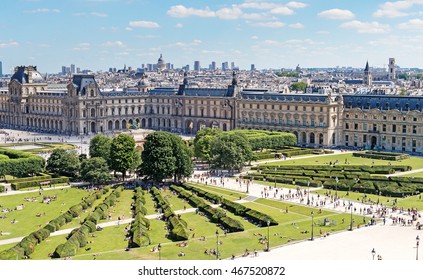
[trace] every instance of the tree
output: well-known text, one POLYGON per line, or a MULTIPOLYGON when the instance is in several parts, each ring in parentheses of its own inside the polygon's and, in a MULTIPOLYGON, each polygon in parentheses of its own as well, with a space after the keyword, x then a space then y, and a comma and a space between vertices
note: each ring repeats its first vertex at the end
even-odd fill
POLYGON ((213 167, 218 168, 228 169, 230 171, 237 169, 241 169, 245 164, 253 159, 253 155, 251 147, 247 139, 244 135, 232 134, 224 134, 219 136, 212 142, 211 155, 212 159, 211 160, 213 167))
POLYGON ((176 182, 180 180, 185 177, 189 177, 193 172, 193 168, 191 156, 191 153, 188 146, 184 144, 181 138, 175 135, 172 135, 173 145, 172 151, 175 158, 175 165, 173 173, 174 181, 176 182))
POLYGON ((111 169, 122 173, 123 181, 126 175, 126 171, 134 168, 135 160, 134 161, 136 152, 135 147, 136 146, 135 141, 132 137, 126 134, 119 134, 118 136, 113 138, 110 147, 110 158, 109 160, 111 169))
POLYGON ((80 174, 83 180, 89 182, 93 184, 103 184, 108 182, 112 179, 112 175, 110 173, 109 168, 105 159, 101 157, 94 157, 84 160, 81 164, 81 169, 80 174))
POLYGON ((46 170, 57 175, 61 175, 73 177, 78 173, 80 167, 80 163, 79 158, 77 154, 74 150, 67 151, 63 149, 59 148, 58 149, 54 149, 52 153, 48 159, 47 162, 46 170))
POLYGON ((108 163, 109 161, 110 151, 110 147, 112 142, 112 138, 105 136, 101 134, 96 134, 90 141, 89 149, 89 153, 90 157, 100 157, 104 158, 108 163))
POLYGON ((291 84, 290 88, 292 91, 303 92, 305 91, 307 84, 304 82, 295 82, 291 84))
POLYGON ((211 144, 212 140, 216 138, 216 136, 220 135, 224 132, 221 129, 217 128, 204 128, 197 132, 196 136, 194 140, 194 155, 197 157, 207 161, 210 161, 211 158, 210 155, 211 144))
POLYGON ((191 175, 193 170, 191 157, 189 149, 184 143, 180 137, 166 132, 155 132, 150 134, 146 137, 146 141, 144 145, 144 150, 141 155, 142 162, 141 165, 141 170, 142 174, 147 176, 152 179, 157 181, 161 181, 166 178, 173 177, 175 181, 191 175))

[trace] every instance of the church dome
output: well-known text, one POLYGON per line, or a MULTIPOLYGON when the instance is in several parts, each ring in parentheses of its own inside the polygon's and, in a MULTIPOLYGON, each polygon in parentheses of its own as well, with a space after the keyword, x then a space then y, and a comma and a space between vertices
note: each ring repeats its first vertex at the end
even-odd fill
POLYGON ((22 84, 25 83, 29 83, 31 79, 33 83, 40 83, 44 82, 44 79, 41 74, 37 71, 35 66, 27 66, 29 67, 24 66, 20 66, 15 68, 15 72, 12 76, 10 80, 11 81, 15 80, 22 84))

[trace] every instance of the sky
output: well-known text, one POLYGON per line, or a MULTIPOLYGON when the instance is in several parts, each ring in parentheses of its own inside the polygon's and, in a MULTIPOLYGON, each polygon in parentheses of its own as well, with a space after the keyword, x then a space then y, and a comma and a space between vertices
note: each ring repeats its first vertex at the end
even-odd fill
POLYGON ((161 53, 164 60, 173 64, 175 68, 193 64, 197 59, 202 67, 207 67, 214 60, 220 68, 223 61, 233 62, 242 69, 249 69, 252 63, 259 69, 294 68, 298 65, 305 68, 347 66, 364 68, 367 60, 371 67, 385 67, 393 56, 400 67, 423 67, 423 0, 384 1, 380 0, 320 0, 288 1, 256 0, 214 0, 208 1, 192 0, 14 0, 2 1, 0 9, 0 59, 3 63, 3 73, 10 73, 16 65, 36 65, 41 73, 56 73, 61 71, 61 66, 73 64, 82 69, 107 70, 111 67, 122 69, 124 65, 138 68, 144 63, 156 63, 161 53))

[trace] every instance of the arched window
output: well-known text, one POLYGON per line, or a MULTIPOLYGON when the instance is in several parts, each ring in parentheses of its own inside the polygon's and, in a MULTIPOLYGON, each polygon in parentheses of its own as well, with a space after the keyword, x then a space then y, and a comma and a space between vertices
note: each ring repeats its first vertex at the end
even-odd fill
POLYGON ((95 96, 94 91, 92 88, 90 91, 90 96, 93 97, 95 96))

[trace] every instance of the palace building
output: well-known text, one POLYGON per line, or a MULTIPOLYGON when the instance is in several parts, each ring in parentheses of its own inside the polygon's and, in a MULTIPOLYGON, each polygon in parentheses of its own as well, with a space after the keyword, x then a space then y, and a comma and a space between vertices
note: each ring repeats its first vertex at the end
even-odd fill
MULTIPOLYGON (((386 94, 380 90, 363 94, 334 94, 330 92, 310 93, 290 93, 272 92, 265 89, 244 89, 238 86, 237 75, 233 74, 232 82, 224 88, 203 88, 191 86, 185 72, 183 82, 177 87, 150 87, 144 76, 135 87, 127 87, 119 91, 102 91, 96 81, 94 75, 74 75, 69 84, 48 84, 34 66, 22 66, 16 68, 7 88, 0 89, 0 125, 4 127, 69 135, 118 132, 130 129, 146 128, 194 135, 199 130, 206 127, 218 127, 225 131, 238 128, 247 129, 260 129, 291 132, 297 136, 299 145, 314 147, 348 147, 397 151, 419 154, 423 153, 423 97, 386 94)), ((371 84, 370 70, 366 64, 364 84, 371 84)))

